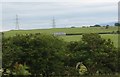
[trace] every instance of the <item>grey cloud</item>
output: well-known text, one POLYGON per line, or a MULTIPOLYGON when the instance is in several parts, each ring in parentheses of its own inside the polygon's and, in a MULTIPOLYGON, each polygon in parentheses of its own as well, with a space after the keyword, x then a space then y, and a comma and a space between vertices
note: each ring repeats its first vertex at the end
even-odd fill
POLYGON ((10 26, 16 25, 15 24, 15 15, 18 14, 19 16, 20 22, 23 26, 22 27, 26 29, 29 27, 28 29, 33 27, 34 28, 44 28, 51 27, 52 17, 55 16, 57 24, 58 25, 62 27, 67 24, 78 25, 86 24, 101 23, 105 22, 116 21, 117 17, 117 7, 115 2, 110 2, 102 3, 104 2, 96 3, 87 3, 83 2, 77 3, 73 3, 59 2, 61 3, 55 2, 37 2, 39 3, 33 2, 25 2, 19 3, 14 2, 16 3, 4 3, 3 5, 3 9, 4 29, 7 29, 9 25, 10 26))

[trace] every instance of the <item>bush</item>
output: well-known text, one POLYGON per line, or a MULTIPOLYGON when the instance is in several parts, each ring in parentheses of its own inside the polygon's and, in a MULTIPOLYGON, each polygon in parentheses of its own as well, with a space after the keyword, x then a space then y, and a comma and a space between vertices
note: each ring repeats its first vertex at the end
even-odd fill
POLYGON ((97 74, 95 73, 104 74, 112 74, 110 73, 114 74, 113 73, 115 74, 117 67, 118 60, 117 59, 117 55, 118 51, 117 50, 114 46, 112 41, 110 39, 106 40, 102 38, 101 37, 99 34, 90 33, 92 34, 83 34, 82 39, 82 41, 76 42, 70 42, 68 45, 69 50, 71 53, 73 58, 72 58, 73 60, 71 61, 74 61, 73 65, 74 65, 78 62, 82 62, 86 67, 88 71, 89 74, 97 74))
POLYGON ((30 73, 33 75, 41 75, 39 74, 46 75, 51 75, 52 73, 59 74, 61 70, 62 71, 64 63, 61 59, 61 56, 65 55, 63 53, 65 50, 65 44, 62 40, 57 38, 57 37, 49 35, 37 34, 28 34, 24 35, 15 35, 17 36, 7 38, 3 37, 3 68, 7 68, 13 72, 14 66, 17 61, 18 63, 22 64, 26 63, 27 66, 30 67, 30 73))
MULTIPOLYGON (((3 37, 2 50, 3 48, 3 64, 2 64, 4 69, 9 70, 10 75, 11 74, 22 75, 33 75, 52 76, 57 76, 61 75, 68 76, 84 75, 93 74, 107 74, 119 72, 119 68, 120 68, 118 65, 120 64, 119 55, 119 51, 116 50, 118 49, 114 47, 113 42, 109 39, 106 40, 102 38, 101 37, 99 34, 92 33, 90 34, 83 34, 82 39, 82 41, 74 42, 67 43, 67 46, 66 44, 63 40, 55 36, 49 35, 45 35, 37 33, 38 34, 32 34, 18 35, 11 37, 7 38, 3 37), (79 68, 76 69, 76 65, 80 62, 82 62, 82 63, 79 68), (16 68, 16 63, 17 65, 20 68, 16 68), (26 67, 26 66, 30 68, 29 69, 27 68, 26 67)), ((2 72, 5 73, 6 71, 2 72)))

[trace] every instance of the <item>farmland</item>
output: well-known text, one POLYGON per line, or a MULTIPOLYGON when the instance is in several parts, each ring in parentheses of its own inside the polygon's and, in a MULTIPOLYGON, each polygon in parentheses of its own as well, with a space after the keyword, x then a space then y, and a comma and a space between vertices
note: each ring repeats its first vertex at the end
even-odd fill
MULTIPOLYGON (((113 42, 115 47, 116 46, 117 48, 118 44, 118 34, 101 34, 101 37, 105 39, 111 39, 113 42)), ((83 35, 76 35, 72 36, 61 36, 64 40, 68 42, 73 41, 80 41, 82 36, 83 35)))
POLYGON ((17 34, 30 33, 45 33, 50 34, 55 32, 59 32, 72 33, 93 33, 106 32, 111 32, 119 30, 118 29, 118 27, 110 27, 107 29, 104 28, 106 27, 88 27, 84 28, 58 28, 44 29, 40 29, 26 30, 13 30, 5 32, 6 36, 11 36, 17 34))
MULTIPOLYGON (((58 28, 44 29, 40 29, 26 30, 13 30, 5 32, 4 31, 4 35, 5 37, 9 37, 13 36, 17 34, 26 34, 33 33, 31 34, 38 33, 52 34, 56 32, 61 32, 68 33, 69 35, 69 33, 73 34, 78 33, 94 33, 109 32, 116 32, 118 29, 118 27, 110 27, 107 29, 104 28, 106 27, 86 27, 84 28, 58 28)), ((117 48, 118 42, 118 35, 116 34, 101 34, 102 37, 106 39, 111 39, 114 43, 114 44, 117 48)), ((80 35, 76 35, 72 36, 61 36, 59 37, 68 42, 73 41, 80 41, 82 36, 80 35)))

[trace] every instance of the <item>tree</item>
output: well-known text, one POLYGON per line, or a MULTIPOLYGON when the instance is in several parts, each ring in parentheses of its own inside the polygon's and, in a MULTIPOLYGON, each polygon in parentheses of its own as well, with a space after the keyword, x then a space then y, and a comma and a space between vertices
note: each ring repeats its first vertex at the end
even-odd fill
POLYGON ((120 68, 118 65, 120 64, 118 50, 114 47, 113 42, 109 39, 106 40, 102 38, 101 37, 100 35, 95 33, 85 34, 82 35, 82 40, 77 42, 73 42, 67 43, 65 42, 61 39, 55 36, 49 35, 45 35, 37 33, 38 34, 32 34, 18 35, 11 37, 5 38, 7 37, 3 37, 2 50, 3 48, 3 58, 2 56, 3 62, 3 68, 8 70, 9 69, 11 74, 15 73, 20 74, 27 74, 23 72, 31 73, 31 75, 40 75, 48 77, 46 76, 64 75, 73 76, 81 74, 81 75, 94 74, 98 73, 99 74, 115 73, 117 70, 118 72, 120 71, 115 69, 120 68), (80 69, 76 69, 76 66, 78 62, 82 62, 82 64, 80 67, 80 69), (16 64, 20 67, 21 70, 21 67, 23 71, 16 69, 16 64), (30 68, 28 69, 24 68, 24 65, 28 67, 30 68))
POLYGON ((113 25, 117 26, 120 26, 120 23, 116 23, 113 25))
POLYGON ((109 27, 109 25, 106 25, 105 29, 108 29, 109 27))
POLYGON ((117 50, 114 46, 112 41, 110 39, 106 40, 102 38, 101 37, 99 34, 92 33, 88 34, 83 34, 82 39, 82 41, 77 42, 79 43, 73 42, 75 43, 70 43, 70 50, 73 55, 73 58, 76 64, 76 62, 81 62, 85 65, 87 69, 89 74, 95 74, 99 72, 99 74, 111 73, 115 73, 117 68, 117 50), (74 48, 71 48, 72 47, 74 48))
POLYGON ((90 57, 89 55, 88 60, 85 61, 87 66, 88 66, 89 70, 90 68, 92 72, 92 68, 93 70, 94 68, 93 73, 96 73, 98 71, 101 73, 113 73, 113 71, 116 72, 115 69, 116 71, 116 66, 115 68, 117 60, 116 54, 117 56, 117 51, 113 44, 113 43, 110 39, 106 40, 102 38, 101 37, 100 35, 96 34, 84 34, 82 38, 82 41, 83 39, 85 46, 85 50, 89 53, 90 57), (94 63, 91 63, 92 62, 94 63))
POLYGON ((7 38, 3 37, 3 68, 7 68, 10 69, 11 73, 13 72, 15 63, 18 62, 20 64, 24 65, 24 63, 30 68, 29 70, 32 75, 39 75, 41 74, 46 76, 51 75, 57 75, 61 74, 61 73, 64 68, 63 66, 64 64, 63 59, 62 61, 61 56, 64 56, 65 47, 66 47, 64 42, 60 39, 56 37, 51 35, 35 34, 26 34, 24 35, 18 35, 11 37, 7 38))
POLYGON ((95 25, 93 26, 95 27, 101 27, 101 26, 97 24, 95 25))

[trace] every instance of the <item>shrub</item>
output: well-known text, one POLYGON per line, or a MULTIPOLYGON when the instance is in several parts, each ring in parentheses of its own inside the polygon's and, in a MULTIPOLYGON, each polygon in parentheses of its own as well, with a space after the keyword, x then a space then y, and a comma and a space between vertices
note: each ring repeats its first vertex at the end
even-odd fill
POLYGON ((33 75, 41 75, 39 74, 46 75, 50 75, 54 72, 55 74, 59 74, 60 72, 61 71, 62 71, 64 63, 61 59, 61 56, 65 55, 63 53, 65 50, 65 43, 60 39, 56 37, 51 35, 35 34, 26 34, 24 35, 18 35, 11 37, 7 38, 3 37, 3 68, 7 68, 11 70, 13 73, 14 66, 17 61, 18 63, 23 65, 25 62, 27 66, 30 67, 30 73, 33 75))

